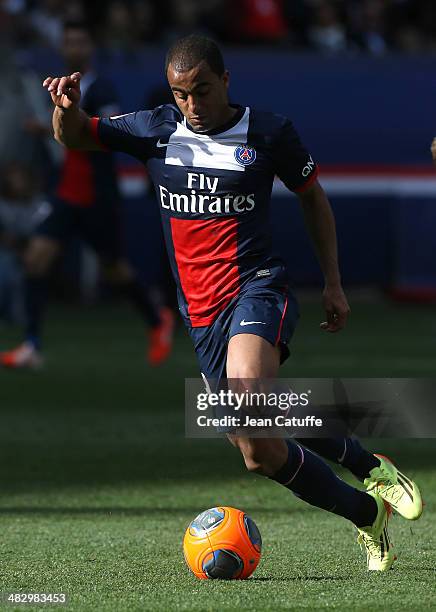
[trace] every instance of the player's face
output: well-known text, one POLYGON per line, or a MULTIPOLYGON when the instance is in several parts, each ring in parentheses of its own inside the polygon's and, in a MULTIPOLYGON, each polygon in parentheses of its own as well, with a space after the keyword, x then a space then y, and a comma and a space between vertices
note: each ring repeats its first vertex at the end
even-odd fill
POLYGON ((93 51, 93 43, 87 31, 76 28, 70 28, 65 31, 63 41, 62 49, 63 55, 68 66, 71 71, 85 71, 88 67, 92 57, 93 51))
POLYGON ((212 71, 206 62, 202 62, 197 66, 187 72, 177 72, 170 63, 167 73, 167 77, 177 105, 195 132, 205 132, 220 126, 228 120, 229 109, 227 93, 229 80, 229 75, 226 70, 221 77, 212 71))

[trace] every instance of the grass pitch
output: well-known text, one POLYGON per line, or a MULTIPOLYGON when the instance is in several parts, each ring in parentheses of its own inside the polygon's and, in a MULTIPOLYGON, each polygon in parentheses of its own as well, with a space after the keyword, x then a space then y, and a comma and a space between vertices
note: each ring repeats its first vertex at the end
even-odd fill
MULTIPOLYGON (((369 448, 387 453, 421 484, 427 505, 422 519, 413 524, 395 516, 391 531, 400 558, 388 574, 368 574, 351 523, 305 505, 275 483, 245 473, 238 453, 224 440, 193 441, 184 439, 183 378, 199 375, 188 336, 180 329, 172 362, 153 372, 142 363, 144 345, 141 325, 128 308, 115 307, 84 310, 54 309, 47 328, 47 367, 42 373, 0 372, 0 479, 1 485, 0 592, 60 592, 69 595, 68 609, 113 611, 232 610, 385 610, 436 609, 436 454, 436 441, 368 441, 369 448), (246 582, 199 581, 186 570, 180 544, 187 524, 199 511, 220 503, 245 509, 257 523, 263 536, 263 558, 254 576, 246 582)), ((283 376, 433 376, 436 369, 436 322, 431 308, 395 307, 381 303, 355 305, 348 330, 334 337, 317 331, 322 312, 317 304, 302 305, 303 316, 293 344, 292 357, 282 371, 283 376)), ((8 346, 18 338, 15 330, 1 330, 1 347, 8 346)), ((29 606, 19 608, 3 602, 1 609, 42 609, 29 606)))

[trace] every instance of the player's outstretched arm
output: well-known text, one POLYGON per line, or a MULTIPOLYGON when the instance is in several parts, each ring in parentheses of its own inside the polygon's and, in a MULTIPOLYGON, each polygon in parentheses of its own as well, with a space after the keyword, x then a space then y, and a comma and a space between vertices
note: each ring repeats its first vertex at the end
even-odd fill
POLYGON ((323 304, 328 321, 321 323, 321 328, 330 332, 337 332, 345 326, 350 310, 347 300, 342 288, 338 262, 336 229, 334 217, 330 204, 324 191, 317 180, 303 193, 298 194, 303 209, 306 227, 314 245, 325 280, 325 286, 323 294, 323 304))
POLYGON ((79 106, 81 95, 80 86, 81 74, 76 72, 68 76, 56 77, 47 77, 43 83, 43 87, 47 89, 51 96, 54 106, 54 110, 52 120, 55 139, 60 143, 71 149, 92 150, 101 150, 101 148, 92 136, 90 128, 90 118, 81 110, 79 106))
POLYGON ((431 149, 432 157, 435 164, 436 164, 436 137, 435 137, 432 142, 431 149))

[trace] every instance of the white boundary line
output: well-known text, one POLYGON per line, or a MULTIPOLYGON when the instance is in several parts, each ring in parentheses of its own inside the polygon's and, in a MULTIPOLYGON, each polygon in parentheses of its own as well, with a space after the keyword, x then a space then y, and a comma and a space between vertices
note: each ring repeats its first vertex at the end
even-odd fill
MULTIPOLYGON (((424 176, 420 177, 412 176, 384 175, 380 176, 370 175, 364 176, 358 175, 334 176, 326 174, 321 174, 319 181, 329 196, 379 196, 412 197, 436 197, 436 171, 434 176, 424 176)), ((128 197, 138 197, 144 194, 148 187, 149 181, 142 171, 137 172, 120 173, 120 185, 123 196, 128 197)), ((276 178, 273 187, 273 196, 283 196, 292 195, 282 182, 276 178)))

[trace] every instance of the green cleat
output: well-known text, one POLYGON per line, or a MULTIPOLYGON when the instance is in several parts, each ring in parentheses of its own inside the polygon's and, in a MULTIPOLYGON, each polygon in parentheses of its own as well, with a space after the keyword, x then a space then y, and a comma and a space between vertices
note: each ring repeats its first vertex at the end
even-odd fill
POLYGON ((387 530, 388 521, 392 513, 391 506, 375 493, 371 491, 367 493, 374 498, 378 507, 378 514, 372 526, 362 528, 358 528, 358 542, 361 546, 361 548, 365 547, 367 558, 367 567, 369 571, 386 571, 390 569, 396 558, 387 530))
POLYGON ((423 509, 423 505, 420 492, 416 484, 397 469, 390 460, 382 455, 377 454, 375 455, 380 461, 380 467, 373 468, 370 472, 370 477, 365 479, 364 482, 368 492, 372 491, 377 494, 384 500, 397 512, 405 518, 411 520, 416 520, 421 516, 423 509))

